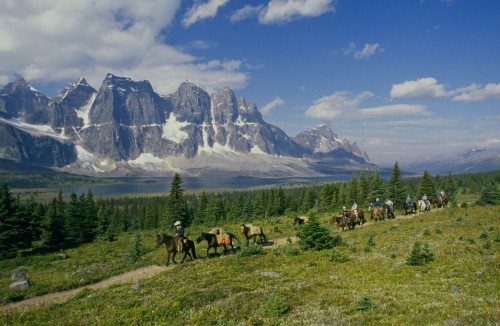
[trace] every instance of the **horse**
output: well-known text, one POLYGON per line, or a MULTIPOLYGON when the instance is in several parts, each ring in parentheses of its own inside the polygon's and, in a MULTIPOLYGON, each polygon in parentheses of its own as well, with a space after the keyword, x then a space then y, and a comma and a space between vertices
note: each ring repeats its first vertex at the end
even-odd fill
POLYGON ((374 218, 375 222, 377 222, 383 220, 385 220, 385 214, 383 209, 379 208, 378 208, 372 204, 371 203, 368 210, 370 211, 371 215, 372 216, 370 216, 373 221, 374 218))
POLYGON ((417 201, 419 202, 418 203, 420 212, 430 212, 430 204, 427 200, 427 202, 421 199, 417 201))
MULTIPOLYGON (((176 240, 173 236, 169 236, 165 234, 160 235, 158 233, 155 240, 156 248, 165 243, 165 247, 167 252, 167 257, 166 266, 168 267, 170 260, 170 256, 172 253, 172 262, 176 264, 175 257, 178 252, 177 249, 177 245, 176 240)), ((183 243, 182 250, 184 253, 181 263, 185 260, 188 255, 192 259, 190 260, 196 259, 195 245, 193 241, 186 238, 183 243)))
POLYGON ((448 196, 446 194, 442 199, 442 200, 438 197, 437 196, 434 202, 433 201, 433 205, 434 209, 436 207, 447 207, 448 203, 448 196))
POLYGON ((260 238, 260 242, 263 243, 267 241, 264 233, 261 227, 259 226, 254 226, 250 224, 249 225, 241 224, 240 229, 241 233, 245 236, 247 245, 248 248, 249 244, 249 241, 252 237, 254 240, 254 244, 256 243, 256 239, 258 235, 260 238))
POLYGON ((239 243, 239 240, 233 234, 226 232, 225 233, 227 236, 219 242, 216 234, 212 233, 210 233, 202 232, 198 238, 197 238, 196 242, 199 243, 204 240, 206 240, 208 245, 207 250, 207 257, 209 257, 209 252, 210 248, 214 248, 215 252, 216 255, 217 253, 217 249, 220 245, 224 247, 224 251, 228 251, 226 245, 230 245, 234 254, 236 251, 233 245, 233 239, 237 240, 239 243))
POLYGON ((388 206, 386 208, 387 214, 387 218, 390 219, 395 219, 396 217, 394 213, 394 207, 388 206))
POLYGON ((413 214, 417 212, 417 203, 412 201, 410 203, 406 203, 405 201, 404 205, 405 215, 413 214))
POLYGON ((341 228, 343 232, 344 230, 344 228, 349 226, 348 225, 345 220, 343 216, 340 216, 338 217, 335 216, 331 218, 330 223, 333 224, 335 223, 337 227, 337 231, 339 231, 341 228))
POLYGON ((296 216, 293 221, 293 225, 295 226, 298 225, 302 225, 308 221, 308 217, 306 216, 298 217, 296 216))
POLYGON ((357 209, 357 217, 353 210, 348 210, 347 213, 348 218, 353 221, 353 227, 352 227, 354 230, 354 225, 362 225, 367 222, 364 216, 364 211, 361 209, 357 209))

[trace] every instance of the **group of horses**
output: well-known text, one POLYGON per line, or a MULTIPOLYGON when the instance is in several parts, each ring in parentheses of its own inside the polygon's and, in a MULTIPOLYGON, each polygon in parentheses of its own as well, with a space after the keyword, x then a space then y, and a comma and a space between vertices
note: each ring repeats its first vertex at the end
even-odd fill
POLYGON ((430 212, 431 208, 431 207, 436 208, 447 207, 448 205, 448 198, 446 195, 442 198, 436 198, 433 202, 427 201, 425 201, 421 199, 416 202, 413 201, 409 203, 404 202, 406 203, 404 205, 405 215, 415 214, 419 211, 422 212, 430 212), (418 210, 417 207, 417 203, 418 205, 418 210))
MULTIPOLYGON (((155 240, 156 248, 163 244, 164 244, 167 252, 166 266, 168 267, 171 261, 176 264, 175 258, 177 254, 184 254, 181 263, 188 257, 192 260, 196 259, 195 243, 191 240, 187 238, 183 239, 181 248, 179 248, 175 237, 164 234, 157 234, 155 240)), ((206 253, 208 258, 210 249, 214 248, 214 254, 217 255, 217 248, 223 246, 226 253, 228 244, 231 248, 233 253, 237 253, 233 243, 234 240, 240 242, 234 234, 226 231, 221 231, 224 232, 224 238, 221 242, 217 232, 202 232, 196 241, 198 243, 203 241, 207 241, 207 248, 206 253)), ((252 238, 255 245, 258 237, 262 244, 267 241, 263 230, 261 227, 248 224, 241 224, 240 229, 241 233, 246 239, 247 247, 249 244, 252 238)))

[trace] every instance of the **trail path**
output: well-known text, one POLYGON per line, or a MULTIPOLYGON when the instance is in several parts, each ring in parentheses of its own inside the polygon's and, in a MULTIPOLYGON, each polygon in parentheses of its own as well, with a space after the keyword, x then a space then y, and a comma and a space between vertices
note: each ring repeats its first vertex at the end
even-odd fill
MULTIPOLYGON (((48 294, 27 299, 19 302, 15 302, 0 306, 0 313, 4 313, 12 310, 16 310, 20 311, 34 309, 45 306, 63 303, 72 298, 79 292, 85 289, 97 290, 102 289, 115 284, 135 283, 141 280, 153 277, 159 273, 168 270, 165 266, 151 265, 118 275, 112 277, 93 284, 65 291, 48 294)), ((287 238, 273 239, 273 246, 281 246, 286 244, 290 239, 293 243, 297 240, 296 236, 287 238)), ((417 212, 416 214, 408 215, 397 215, 395 219, 406 219, 426 213, 417 212)), ((377 222, 369 221, 360 227, 365 227, 377 222)))

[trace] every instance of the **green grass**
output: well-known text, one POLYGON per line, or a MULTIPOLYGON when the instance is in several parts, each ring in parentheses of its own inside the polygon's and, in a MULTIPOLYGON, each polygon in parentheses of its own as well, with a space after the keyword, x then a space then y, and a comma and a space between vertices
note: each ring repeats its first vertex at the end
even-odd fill
MULTIPOLYGON (((197 245, 197 252, 202 259, 170 267, 156 276, 140 282, 138 287, 130 284, 116 285, 100 290, 85 290, 65 303, 26 312, 10 312, 0 316, 0 324, 15 325, 87 325, 92 324, 115 325, 159 324, 180 325, 304 325, 318 324, 391 325, 497 325, 500 275, 500 220, 498 213, 500 206, 486 207, 453 208, 415 216, 410 219, 399 219, 371 224, 355 230, 340 233, 345 244, 334 249, 317 252, 303 252, 291 243, 276 249, 265 248, 265 254, 237 255, 205 260, 204 244, 197 245), (428 246, 435 256, 433 261, 417 266, 407 265, 407 259, 417 241, 428 246)), ((66 251, 67 259, 58 261, 51 255, 15 259, 0 263, 2 299, 10 294, 6 292, 13 270, 24 269, 33 283, 26 296, 77 286, 80 282, 87 283, 148 264, 163 264, 166 256, 163 249, 152 249, 152 234, 143 234, 144 244, 149 251, 138 263, 131 265, 124 263, 122 259, 134 235, 124 235, 114 243, 101 242, 66 251)), ((289 219, 283 218, 271 221, 259 222, 270 239, 295 235, 289 219)), ((332 235, 338 234, 334 226, 327 223, 328 215, 320 216, 321 223, 332 230, 332 235)), ((237 226, 226 225, 228 229, 238 234, 237 226)), ((192 239, 199 230, 190 230, 192 239)))

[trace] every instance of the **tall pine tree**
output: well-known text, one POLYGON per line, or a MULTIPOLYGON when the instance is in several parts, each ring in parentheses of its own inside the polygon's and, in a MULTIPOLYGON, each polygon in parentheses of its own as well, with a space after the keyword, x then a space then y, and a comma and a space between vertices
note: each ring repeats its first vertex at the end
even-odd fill
POLYGON ((184 190, 182 187, 183 182, 179 174, 175 173, 174 177, 171 184, 171 188, 169 196, 167 200, 168 202, 167 213, 166 226, 168 227, 172 226, 178 219, 185 226, 189 225, 191 222, 187 213, 187 204, 186 200, 184 196, 184 190))
POLYGON ((428 171, 424 171, 423 177, 421 182, 419 186, 419 197, 421 198, 424 194, 428 196, 429 201, 433 201, 433 196, 435 196, 435 188, 432 179, 431 175, 428 171))
POLYGON ((20 238, 21 231, 17 221, 14 200, 7 186, 0 182, 0 259, 6 259, 14 257, 21 246, 22 242, 20 238))
POLYGON ((402 179, 401 174, 397 161, 394 165, 392 173, 389 181, 389 185, 387 193, 388 197, 394 202, 395 207, 402 209, 406 198, 406 193, 407 191, 402 179))

